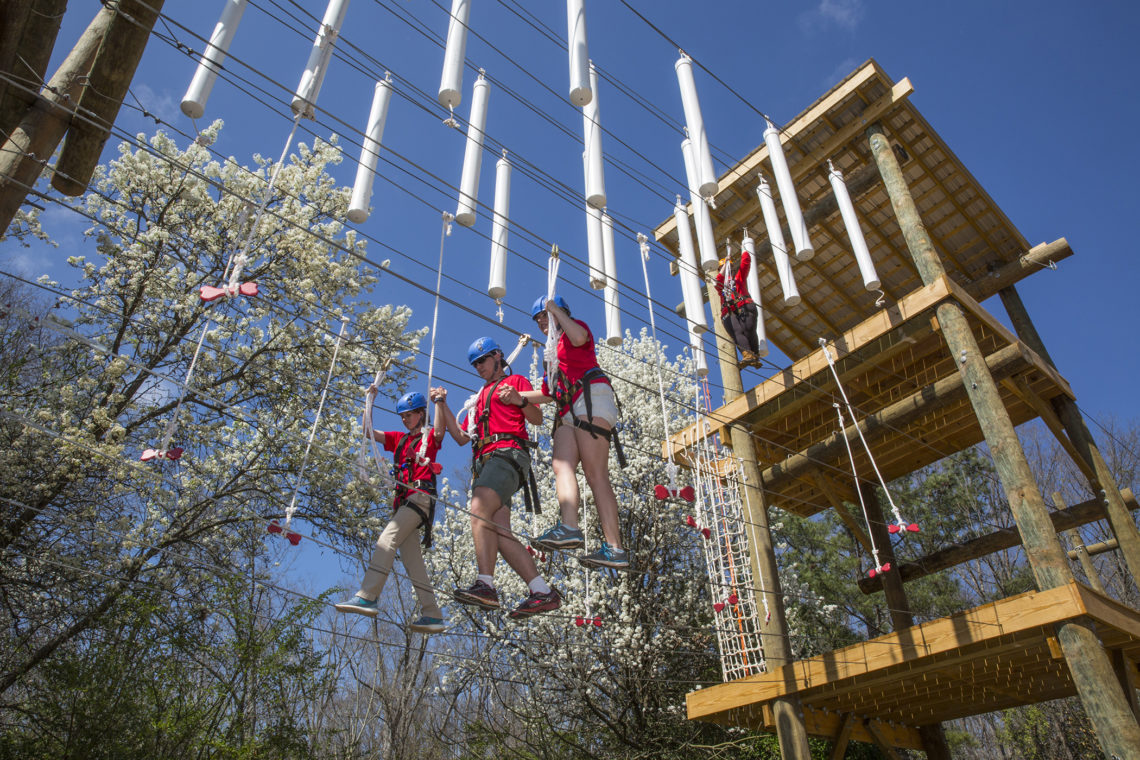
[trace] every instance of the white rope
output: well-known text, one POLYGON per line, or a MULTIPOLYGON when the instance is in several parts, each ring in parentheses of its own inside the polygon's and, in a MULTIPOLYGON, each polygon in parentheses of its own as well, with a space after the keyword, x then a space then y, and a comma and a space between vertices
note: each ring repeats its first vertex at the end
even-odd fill
MULTIPOLYGON (((430 396, 431 386, 433 379, 434 364, 441 285, 443 258, 446 237, 450 235, 452 223, 454 216, 445 210, 442 214, 442 223, 435 293, 433 317, 431 333, 427 379, 427 392, 426 396, 430 396)), ((417 459, 419 464, 423 465, 427 463, 427 453, 429 441, 433 433, 435 405, 431 404, 432 419, 430 421, 427 409, 425 413, 420 445, 417 451, 417 459)))
MULTIPOLYGON (((544 362, 547 376, 552 387, 555 381, 554 377, 558 370, 557 346, 561 335, 561 329, 557 320, 552 318, 548 320, 547 338, 544 353, 544 362)), ((553 243, 548 265, 547 300, 553 299, 556 292, 559 266, 560 262, 558 245, 553 243)))
MULTIPOLYGON (((638 232, 637 239, 640 249, 641 261, 651 324, 651 330, 655 345, 659 346, 656 330, 653 303, 650 290, 650 281, 648 276, 647 263, 650 253, 647 235, 638 232)), ((662 371, 662 351, 656 350, 656 370, 664 431, 665 441, 670 441, 670 433, 662 371)), ((671 445, 669 444, 667 472, 670 478, 670 488, 676 490, 676 466, 671 445)))
POLYGON ((823 350, 838 389, 854 425, 859 438, 879 481, 886 495, 897 524, 905 530, 908 524, 902 516, 878 467, 875 459, 859 425, 855 417, 855 413, 849 401, 838 375, 834 360, 826 344, 826 340, 820 337, 819 342, 823 350))
MULTIPOLYGON (((519 336, 518 341, 515 347, 512 351, 510 355, 506 357, 505 362, 506 365, 513 365, 513 364, 527 344, 532 342, 531 336, 528 334, 523 334, 519 336)), ((534 384, 532 377, 532 385, 534 384)))
POLYGON ((296 509, 296 503, 302 478, 306 469, 313 442, 319 423, 335 367, 336 361, 346 327, 349 321, 348 316, 341 316, 341 323, 325 383, 321 395, 313 424, 309 434, 301 466, 294 479, 294 488, 290 503, 286 510, 286 518, 284 527, 288 529, 296 509))
POLYGON ((872 551, 876 572, 882 572, 883 569, 879 559, 879 553, 871 526, 870 519, 863 496, 862 490, 859 486, 859 479, 851 446, 845 432, 845 423, 841 408, 838 403, 832 403, 838 415, 839 435, 844 442, 851 464, 855 487, 868 531, 868 537, 871 543, 872 551))
POLYGON ((386 361, 378 370, 372 383, 366 391, 363 418, 363 438, 357 460, 357 469, 358 479, 366 483, 371 483, 368 461, 370 453, 382 477, 384 473, 384 467, 382 455, 375 439, 372 418, 375 395, 375 390, 378 390, 388 368, 388 362, 386 361))

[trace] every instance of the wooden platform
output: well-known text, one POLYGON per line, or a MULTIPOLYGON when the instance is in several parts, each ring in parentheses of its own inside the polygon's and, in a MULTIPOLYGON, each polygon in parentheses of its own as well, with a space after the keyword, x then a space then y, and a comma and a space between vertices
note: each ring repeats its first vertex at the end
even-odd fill
MULTIPOLYGON (((1070 386, 1053 368, 1022 343, 950 278, 944 277, 871 316, 828 345, 849 398, 863 420, 863 428, 884 477, 889 481, 981 441, 983 437, 958 371, 959 357, 951 357, 944 343, 935 314, 938 305, 952 299, 963 306, 1015 425, 1052 412, 1048 400, 1062 394, 1072 397, 1070 386)), ((839 431, 834 403, 841 400, 822 348, 818 347, 788 368, 707 416, 708 427, 692 425, 671 438, 674 456, 681 461, 704 428, 709 436, 721 433, 726 425, 745 425, 754 436, 768 503, 807 516, 834 505, 835 498, 853 499, 850 461, 839 431)), ((852 427, 847 430, 860 475, 873 478, 873 471, 852 427)), ((846 425, 853 424, 845 410, 846 425)))
MULTIPOLYGON (((870 152, 864 129, 874 121, 881 121, 900 161, 920 213, 951 278, 980 302, 997 291, 990 279, 993 272, 1016 262, 1031 249, 1024 238, 909 100, 914 88, 906 78, 896 83, 870 59, 781 129, 781 139, 816 253, 812 260, 792 264, 803 301, 797 306, 785 307, 756 193, 761 173, 773 180, 764 143, 719 179, 719 188, 711 214, 718 248, 729 237, 738 245, 743 228, 748 228, 757 245, 757 269, 769 341, 793 361, 815 351, 817 338, 839 336, 876 311, 876 294, 865 291, 827 178, 829 158, 843 172, 888 302, 894 302, 922 286, 870 152)), ((677 232, 671 215, 655 229, 655 238, 677 255, 677 232)), ((1054 262, 1067 255, 1067 247, 1048 258, 1054 262)), ((765 124, 756 124, 757 142, 765 124)))
POLYGON ((1075 688, 1055 637, 1055 624, 1083 617, 1091 619, 1104 646, 1119 653, 1135 684, 1140 651, 1140 613, 1076 583, 1048 591, 1025 593, 779 668, 772 672, 688 693, 687 698, 688 718, 774 732, 771 700, 795 694, 801 701, 809 734, 830 738, 836 735, 849 714, 856 718, 851 739, 872 741, 871 730, 896 747, 920 749, 916 727, 983 713, 1075 695, 1075 688))

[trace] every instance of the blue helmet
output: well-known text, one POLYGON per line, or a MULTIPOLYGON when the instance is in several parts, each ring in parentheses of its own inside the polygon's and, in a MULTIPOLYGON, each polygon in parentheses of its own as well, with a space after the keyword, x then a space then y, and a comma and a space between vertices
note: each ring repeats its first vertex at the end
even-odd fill
POLYGON ((401 414, 412 411, 422 409, 426 409, 427 403, 424 395, 418 392, 409 392, 399 399, 396 406, 397 413, 401 414))
MULTIPOLYGON (((538 315, 545 310, 547 300, 547 296, 540 296, 533 304, 531 312, 532 319, 537 319, 538 315)), ((556 294, 553 298, 554 304, 569 314, 570 309, 568 304, 562 296, 556 294)))
POLYGON ((481 359, 495 351, 501 351, 500 347, 491 337, 481 337, 473 342, 468 349, 468 361, 472 366, 481 359))

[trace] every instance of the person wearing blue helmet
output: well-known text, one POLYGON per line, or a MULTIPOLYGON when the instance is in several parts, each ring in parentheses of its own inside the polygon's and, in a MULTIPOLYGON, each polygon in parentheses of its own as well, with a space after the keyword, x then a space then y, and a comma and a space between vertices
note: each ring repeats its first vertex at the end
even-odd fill
POLYGON ((580 564, 588 567, 629 568, 629 553, 622 545, 617 501, 609 475, 609 450, 612 439, 620 466, 626 466, 615 428, 618 417, 617 402, 608 378, 598 365, 594 337, 585 321, 572 318, 566 300, 556 295, 552 298, 540 297, 532 307, 532 316, 544 334, 548 334, 553 321, 562 330, 557 345, 558 365, 552 376, 544 376, 541 390, 527 395, 536 404, 555 402, 557 407, 552 438, 552 458, 560 516, 555 525, 531 541, 531 545, 543 551, 579 549, 585 545, 585 536, 579 527, 580 499, 577 470, 580 463, 594 498, 604 539, 599 549, 579 557, 580 564))
MULTIPOLYGON (((445 629, 442 613, 430 582, 416 533, 423 527, 423 548, 431 547, 431 528, 434 517, 437 465, 435 460, 444 438, 444 417, 437 411, 433 427, 429 430, 423 429, 427 419, 427 401, 421 392, 409 392, 399 399, 395 408, 408 432, 371 431, 373 438, 393 454, 394 474, 396 483, 392 518, 382 532, 372 553, 359 591, 353 599, 334 605, 338 611, 374 616, 378 613, 378 600, 398 552, 416 593, 422 615, 408 626, 411 630, 423 633, 438 633, 445 629), (422 455, 420 450, 427 443, 422 455)), ((433 401, 443 395, 443 388, 432 388, 433 401)), ((372 385, 368 390, 369 400, 375 397, 378 389, 372 385)), ((365 430, 371 429, 370 420, 365 420, 365 430)))
POLYGON ((486 609, 498 609, 500 605, 494 578, 495 565, 500 555, 528 586, 530 594, 509 616, 516 619, 557 609, 561 606, 561 595, 540 576, 533 558, 510 529, 510 502, 515 493, 521 490, 529 510, 538 511, 538 495, 531 468, 530 450, 535 445, 527 432, 527 424, 542 424, 542 413, 523 395, 534 390, 525 376, 510 374, 501 349, 493 339, 484 337, 472 342, 467 358, 485 384, 474 398, 474 406, 461 425, 447 406, 445 392, 440 410, 445 417, 447 429, 460 445, 472 444, 472 490, 469 504, 478 575, 470 587, 455 589, 456 601, 486 609))

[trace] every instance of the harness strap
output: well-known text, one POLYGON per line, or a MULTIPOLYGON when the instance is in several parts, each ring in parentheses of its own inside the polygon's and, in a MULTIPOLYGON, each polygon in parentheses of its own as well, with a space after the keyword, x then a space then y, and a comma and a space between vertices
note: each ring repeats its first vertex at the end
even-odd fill
POLYGON ((613 444, 619 467, 623 469, 627 467, 627 463, 621 443, 619 434, 617 430, 613 428, 609 429, 603 428, 581 419, 575 419, 573 422, 574 427, 585 430, 595 437, 602 436, 613 444))
MULTIPOLYGON (((541 514, 539 490, 533 472, 533 468, 527 467, 525 471, 515 460, 509 457, 503 456, 502 459, 515 470, 520 482, 520 489, 523 493, 525 506, 527 512, 535 514, 541 514)), ((476 457, 475 464, 500 454, 504 450, 496 449, 476 457)))

